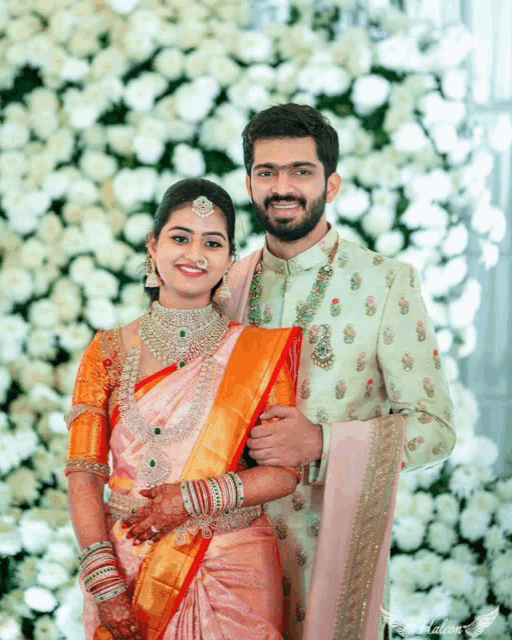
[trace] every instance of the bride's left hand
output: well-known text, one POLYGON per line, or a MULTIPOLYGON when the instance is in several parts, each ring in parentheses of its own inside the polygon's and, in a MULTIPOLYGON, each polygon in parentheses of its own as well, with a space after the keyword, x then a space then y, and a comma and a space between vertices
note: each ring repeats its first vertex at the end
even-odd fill
POLYGON ((135 514, 123 520, 123 528, 132 527, 126 537, 134 539, 133 544, 138 545, 148 540, 156 542, 185 522, 190 517, 184 506, 179 482, 175 484, 165 484, 146 490, 141 490, 140 494, 144 497, 152 500, 148 504, 138 509, 135 514), (150 527, 154 527, 155 531, 150 527))

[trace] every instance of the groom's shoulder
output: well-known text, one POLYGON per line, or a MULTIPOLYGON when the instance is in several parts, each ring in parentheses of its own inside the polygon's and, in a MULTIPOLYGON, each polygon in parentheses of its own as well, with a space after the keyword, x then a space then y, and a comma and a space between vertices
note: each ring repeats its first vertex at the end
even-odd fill
POLYGON ((355 242, 341 239, 336 258, 339 265, 362 270, 373 268, 380 266, 397 271, 407 263, 393 258, 387 257, 364 246, 355 242))

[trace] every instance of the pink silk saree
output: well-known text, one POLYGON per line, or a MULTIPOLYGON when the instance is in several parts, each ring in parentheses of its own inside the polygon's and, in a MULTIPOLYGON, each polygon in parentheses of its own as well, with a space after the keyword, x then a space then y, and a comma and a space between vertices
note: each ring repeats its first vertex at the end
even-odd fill
MULTIPOLYGON (((165 640, 220 640, 224 638, 243 638, 258 640, 277 640, 281 638, 282 604, 281 570, 275 534, 267 516, 261 513, 248 527, 223 533, 215 532, 209 543, 200 546, 204 551, 181 592, 176 611, 165 616, 170 618, 160 633, 149 627, 147 637, 165 640)), ((139 384, 136 398, 138 410, 148 423, 170 429, 191 405, 202 361, 196 359, 180 370, 178 375, 154 375, 139 384)), ((192 436, 182 442, 174 443, 166 453, 171 461, 171 470, 167 482, 178 483, 198 442, 204 435, 204 426, 215 414, 213 409, 220 404, 216 393, 225 381, 224 374, 244 327, 236 325, 229 328, 216 354, 218 362, 217 377, 210 397, 204 399, 204 419, 192 436)), ((137 479, 137 470, 144 446, 134 438, 121 416, 112 429, 109 444, 114 466, 108 483, 112 494, 143 501, 138 491, 142 488, 137 479)), ((152 544, 134 546, 120 525, 120 521, 113 521, 107 508, 108 535, 114 545, 120 569, 129 587, 128 593, 131 597, 140 585, 140 573, 143 563, 151 557, 152 544)), ((294 330, 289 336, 278 365, 274 355, 269 360, 268 370, 252 400, 250 427, 261 411, 272 386, 278 379, 284 358, 291 357, 289 370, 295 382, 301 333, 294 330)), ((84 597, 83 621, 87 640, 110 638, 110 634, 100 625, 96 607, 81 583, 84 597)), ((234 469, 247 437, 246 432, 237 448, 231 467, 234 469)), ((225 411, 236 406, 236 397, 225 399, 225 411)), ((262 353, 266 343, 264 339, 260 344, 255 344, 253 349, 262 353)), ((251 361, 249 352, 240 367, 246 367, 251 361)), ((232 380, 233 389, 243 384, 243 380, 232 380)), ((119 415, 114 408, 111 418, 119 415)))

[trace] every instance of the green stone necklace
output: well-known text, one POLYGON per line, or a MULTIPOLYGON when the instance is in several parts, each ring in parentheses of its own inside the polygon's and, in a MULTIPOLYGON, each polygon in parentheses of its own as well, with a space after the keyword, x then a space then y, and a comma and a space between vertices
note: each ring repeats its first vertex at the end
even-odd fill
MULTIPOLYGON (((297 317, 294 326, 299 326, 305 331, 309 326, 313 319, 316 312, 324 298, 328 284, 334 272, 332 264, 339 245, 339 240, 337 239, 328 257, 328 264, 320 267, 311 291, 305 301, 298 301, 296 308, 297 317)), ((262 292, 261 276, 262 266, 262 258, 260 257, 256 266, 250 288, 248 305, 249 309, 248 318, 249 324, 253 326, 260 326, 262 323, 262 313, 260 307, 260 300, 262 292)))

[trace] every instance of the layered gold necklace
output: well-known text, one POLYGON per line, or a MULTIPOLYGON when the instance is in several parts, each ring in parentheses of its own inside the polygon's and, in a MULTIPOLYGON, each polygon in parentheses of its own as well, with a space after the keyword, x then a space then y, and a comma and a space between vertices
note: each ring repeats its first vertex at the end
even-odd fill
POLYGON ((141 350, 140 342, 128 352, 121 377, 118 397, 120 414, 124 423, 138 441, 145 445, 139 465, 138 474, 141 481, 148 488, 164 483, 170 474, 171 466, 164 446, 182 442, 192 435, 201 422, 216 379, 217 361, 214 355, 227 329, 229 322, 227 318, 216 311, 211 304, 201 309, 168 309, 155 302, 150 311, 141 318, 139 336, 152 355, 166 366, 173 364, 180 368, 199 356, 204 357, 190 410, 165 427, 152 425, 145 420, 138 410, 135 398, 135 389, 139 373, 141 350))

